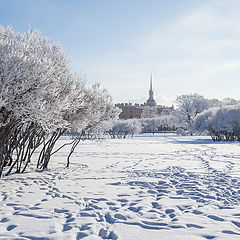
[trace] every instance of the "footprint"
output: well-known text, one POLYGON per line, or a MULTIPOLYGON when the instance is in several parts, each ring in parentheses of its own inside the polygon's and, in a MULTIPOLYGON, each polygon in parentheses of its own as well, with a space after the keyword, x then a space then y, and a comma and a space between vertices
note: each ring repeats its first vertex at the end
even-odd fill
POLYGON ((141 209, 141 207, 129 207, 128 209, 134 212, 139 212, 141 209))
POLYGON ((95 213, 91 213, 81 212, 78 214, 82 217, 97 217, 97 215, 95 213))
POLYGON ((176 214, 172 213, 170 214, 169 215, 170 218, 175 218, 176 216, 176 214))
POLYGON ((64 224, 63 227, 63 231, 62 229, 63 232, 68 231, 72 229, 72 226, 68 225, 69 224, 64 224))
POLYGON ((230 230, 223 230, 222 233, 234 235, 240 235, 240 233, 235 232, 230 230))
POLYGON ((129 201, 126 199, 119 199, 116 201, 122 202, 120 203, 125 203, 129 201))
POLYGON ((79 228, 80 231, 83 231, 88 230, 92 227, 89 227, 93 224, 92 223, 88 223, 86 224, 82 224, 79 228))
POLYGON ((175 229, 182 228, 186 228, 184 226, 178 225, 172 225, 168 227, 175 229))
POLYGON ((73 215, 70 213, 66 213, 65 218, 67 219, 72 218, 73 215))
MULTIPOLYGON (((72 200, 74 200, 74 198, 70 196, 64 194, 63 196, 62 194, 62 198, 66 198, 72 200)), ((58 198, 60 195, 56 193, 57 194, 55 194, 58 198)))
POLYGON ((74 221, 76 219, 74 218, 70 218, 66 220, 66 223, 69 223, 74 221))
POLYGON ((120 197, 131 196, 128 194, 119 194, 116 196, 120 197))
POLYGON ((210 235, 203 235, 203 237, 210 240, 216 238, 216 236, 210 235))
POLYGON ((5 205, 10 206, 17 206, 19 204, 12 203, 8 203, 5 205))
POLYGON ((119 214, 115 214, 114 217, 122 220, 127 220, 127 219, 124 215, 117 213, 119 214))
POLYGON ((234 216, 238 216, 236 217, 240 216, 240 213, 236 213, 238 214, 231 214, 234 216))
POLYGON ((166 208, 165 213, 168 214, 175 212, 175 210, 173 209, 167 209, 166 208))
POLYGON ((187 224, 185 225, 189 228, 195 228, 202 229, 205 227, 195 224, 187 224))
POLYGON ((153 202, 151 203, 153 207, 154 208, 161 209, 162 208, 160 204, 157 202, 153 202))
POLYGON ((106 239, 108 239, 108 231, 105 229, 101 228, 99 231, 99 234, 98 234, 101 238, 106 239))
POLYGON ((10 220, 7 218, 2 218, 0 222, 3 223, 7 222, 8 221, 10 220))
POLYGON ((233 224, 240 228, 240 222, 232 221, 233 224))
POLYGON ((109 214, 111 213, 107 213, 106 215, 105 213, 105 218, 107 222, 111 224, 115 222, 115 219, 109 214))
MULTIPOLYGON (((31 207, 28 209, 33 210, 40 210, 42 208, 38 207, 31 207)), ((15 210, 16 210, 16 209, 15 208, 15 210)))
POLYGON ((108 201, 108 199, 104 198, 97 198, 94 200, 99 201, 108 201))
POLYGON ((77 232, 76 240, 79 240, 84 238, 88 236, 86 233, 80 232, 78 234, 77 232))
POLYGON ((69 210, 61 209, 54 208, 54 212, 57 213, 65 213, 69 212, 69 210))
POLYGON ((118 237, 113 231, 109 232, 108 230, 101 228, 99 232, 99 236, 104 239, 108 239, 117 240, 118 238, 118 237))
POLYGON ((154 190, 148 190, 147 192, 151 194, 157 194, 158 192, 154 190))
POLYGON ((9 231, 10 231, 17 227, 17 225, 10 225, 6 228, 8 232, 9 231))
POLYGON ((192 213, 198 215, 200 215, 204 213, 198 210, 193 210, 192 213))
POLYGON ((185 209, 185 207, 179 206, 176 207, 181 211, 184 211, 185 209))
MULTIPOLYGON (((119 210, 119 207, 110 207, 109 209, 113 211, 119 210)), ((101 208, 95 208, 98 209, 103 209, 101 208)))
POLYGON ((208 215, 207 217, 213 220, 218 221, 224 221, 224 219, 220 217, 213 215, 208 215))

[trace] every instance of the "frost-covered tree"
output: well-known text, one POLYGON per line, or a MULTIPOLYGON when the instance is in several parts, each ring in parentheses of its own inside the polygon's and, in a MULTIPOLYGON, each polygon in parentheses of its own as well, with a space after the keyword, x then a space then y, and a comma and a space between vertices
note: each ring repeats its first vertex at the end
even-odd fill
POLYGON ((56 142, 61 135, 68 129, 75 127, 79 133, 83 134, 87 129, 92 128, 101 122, 110 119, 115 119, 117 113, 112 106, 110 97, 106 90, 100 88, 98 84, 89 87, 81 78, 78 74, 72 73, 70 66, 68 57, 61 46, 53 43, 47 38, 42 36, 38 31, 31 31, 24 33, 15 32, 11 27, 0 27, 0 177, 4 169, 8 168, 5 173, 8 174, 13 170, 17 172, 23 172, 26 168, 36 148, 40 148, 40 152, 37 164, 38 169, 47 167, 56 142))
POLYGON ((210 99, 206 100, 208 101, 208 106, 209 108, 218 107, 222 107, 223 105, 222 101, 219 100, 219 99, 213 98, 215 99, 210 99))
POLYGON ((68 105, 66 97, 71 84, 71 76, 68 58, 60 46, 51 43, 48 39, 43 37, 37 31, 24 33, 17 33, 11 28, 0 27, 0 77, 1 127, 0 131, 1 137, 0 162, 0 175, 3 168, 6 164, 11 166, 10 171, 15 166, 18 173, 24 171, 36 147, 43 142, 45 135, 60 132, 68 123, 63 117, 63 113, 68 105), (12 156, 16 156, 13 161, 12 156))
POLYGON ((143 110, 141 116, 145 121, 143 122, 142 120, 142 124, 144 131, 155 133, 157 129, 157 127, 155 123, 155 117, 156 119, 158 115, 158 111, 156 107, 146 106, 143 110))
POLYGON ((184 95, 178 96, 176 100, 178 107, 175 112, 175 115, 178 129, 188 132, 192 134, 193 128, 192 130, 192 125, 195 118, 198 114, 202 112, 208 108, 208 102, 203 96, 196 94, 186 94, 184 95))
POLYGON ((239 101, 233 98, 224 98, 222 101, 222 105, 225 106, 232 106, 240 104, 239 103, 239 101))
POLYGON ((225 98, 221 100, 217 99, 210 99, 206 100, 208 101, 209 108, 216 107, 232 106, 237 105, 239 104, 239 100, 238 100, 231 98, 225 98))
POLYGON ((109 94, 106 89, 101 89, 99 84, 96 84, 89 88, 85 96, 84 101, 84 105, 80 107, 78 112, 72 115, 70 128, 76 133, 71 150, 67 158, 67 168, 70 162, 70 157, 74 151, 79 142, 89 134, 94 135, 94 139, 108 129, 108 122, 116 121, 118 118, 121 111, 117 108, 113 107, 112 102, 111 96, 109 94))
POLYGON ((175 118, 173 114, 169 114, 167 115, 161 115, 154 118, 145 118, 140 120, 141 124, 142 124, 143 132, 153 132, 151 133, 160 132, 171 131, 175 131, 175 118))

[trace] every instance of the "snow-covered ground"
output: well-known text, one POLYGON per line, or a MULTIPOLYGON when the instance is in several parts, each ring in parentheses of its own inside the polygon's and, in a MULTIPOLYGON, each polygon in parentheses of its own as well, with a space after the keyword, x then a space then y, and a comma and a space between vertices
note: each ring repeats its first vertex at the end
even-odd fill
MULTIPOLYGON (((235 240, 240 238, 240 143, 213 143, 208 137, 182 137, 166 134, 152 136, 141 136, 128 139, 107 140, 101 143, 84 141, 78 146, 71 160, 71 164, 69 169, 64 168, 67 154, 67 147, 53 156, 49 170, 41 172, 30 170, 24 174, 15 174, 0 180, 0 239, 82 239, 87 240, 96 239, 145 240, 187 240, 210 239, 235 240)), ((66 140, 62 139, 59 144, 63 144, 66 140)))

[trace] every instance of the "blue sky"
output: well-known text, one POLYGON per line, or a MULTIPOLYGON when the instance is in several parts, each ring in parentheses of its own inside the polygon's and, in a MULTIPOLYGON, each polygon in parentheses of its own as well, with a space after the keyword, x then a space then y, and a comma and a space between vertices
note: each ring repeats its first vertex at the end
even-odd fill
POLYGON ((188 93, 198 93, 210 98, 220 98, 231 97, 239 99, 240 79, 240 0, 77 0, 0 0, 0 24, 13 26, 18 31, 25 31, 31 28, 38 29, 52 40, 63 45, 71 58, 73 70, 81 73, 91 82, 101 82, 102 86, 106 87, 113 97, 114 102, 136 101, 141 102, 146 100, 148 92, 150 74, 153 73, 154 89, 155 97, 159 104, 170 104, 177 95, 188 93))

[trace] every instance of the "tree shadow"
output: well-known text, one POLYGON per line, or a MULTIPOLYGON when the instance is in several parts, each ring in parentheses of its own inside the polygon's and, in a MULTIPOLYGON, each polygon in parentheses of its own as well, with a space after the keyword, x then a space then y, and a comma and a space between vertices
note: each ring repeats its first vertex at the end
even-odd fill
POLYGON ((239 144, 239 142, 230 142, 218 141, 214 141, 211 139, 208 138, 204 139, 200 139, 190 140, 192 139, 186 140, 182 140, 172 139, 172 141, 170 141, 174 144, 239 144))

